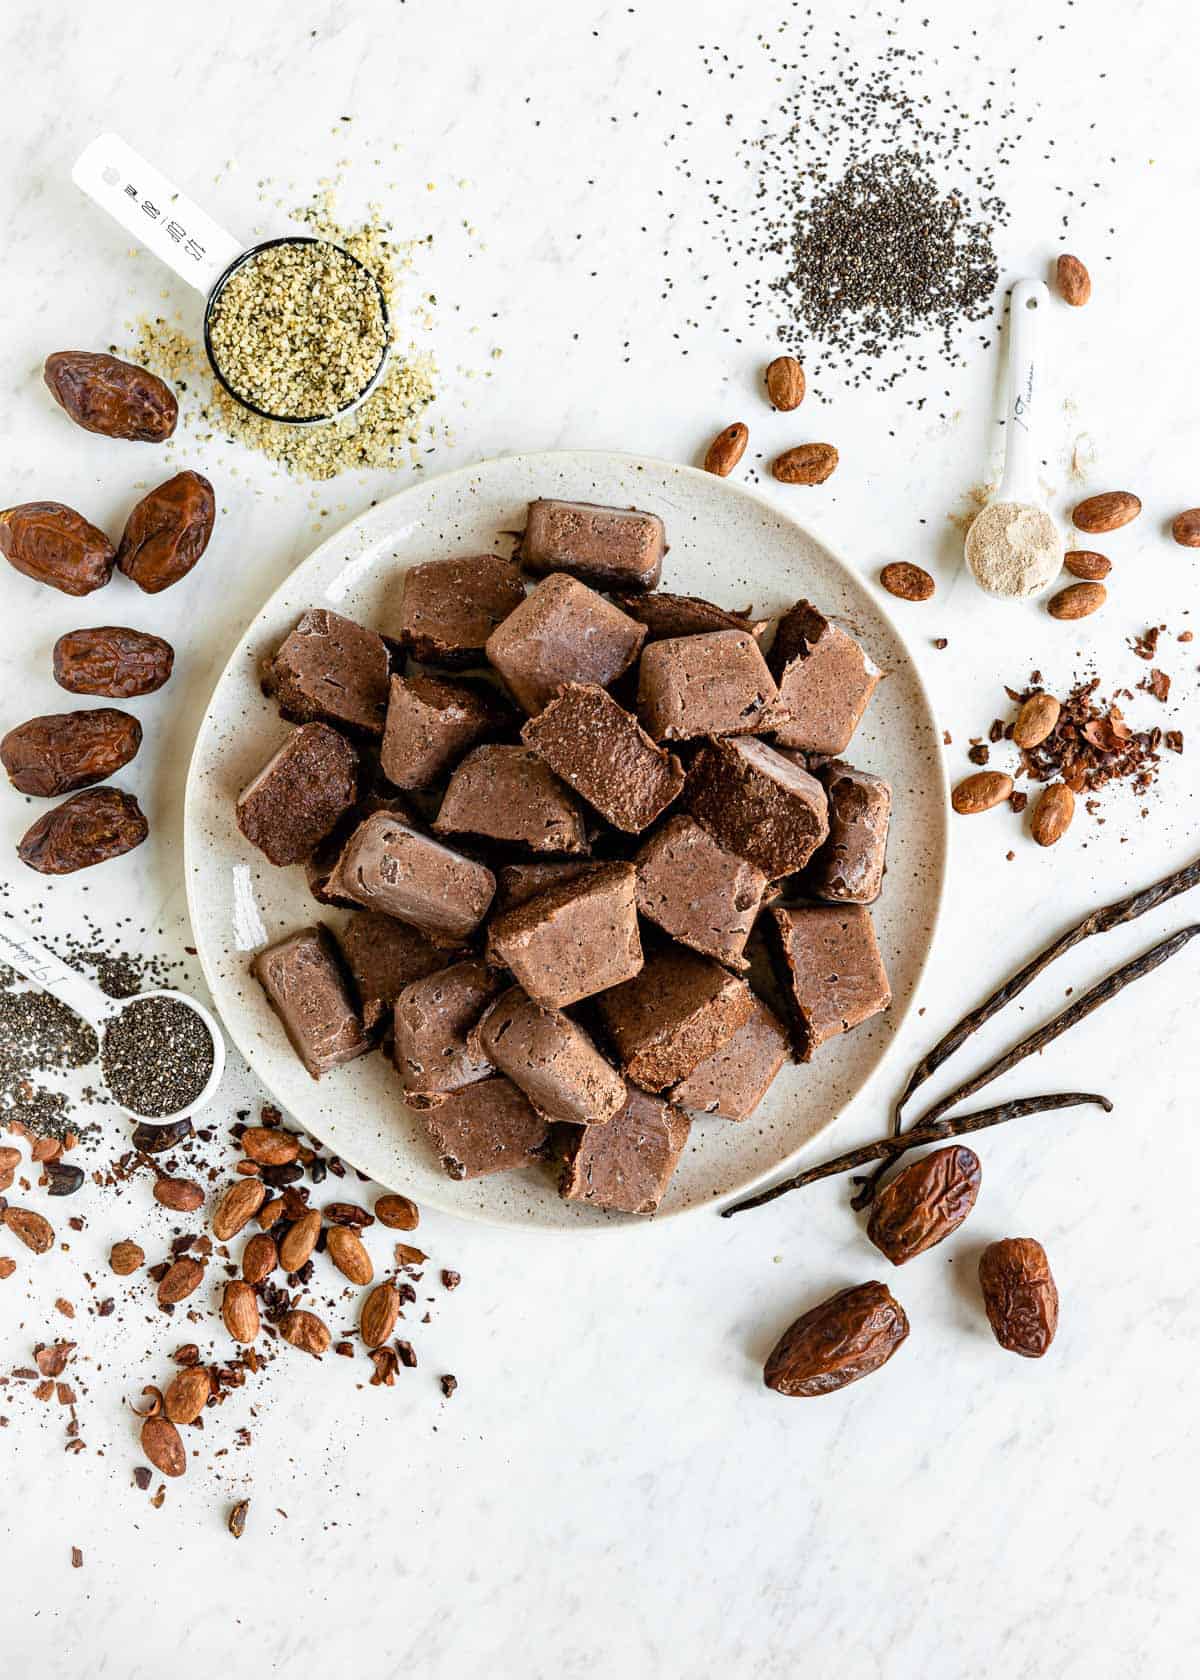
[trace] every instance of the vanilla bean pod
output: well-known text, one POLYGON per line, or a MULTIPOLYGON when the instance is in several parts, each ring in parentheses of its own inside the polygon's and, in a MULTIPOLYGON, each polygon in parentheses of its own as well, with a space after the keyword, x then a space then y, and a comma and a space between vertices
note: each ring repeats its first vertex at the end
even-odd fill
POLYGON ((893 1133, 900 1133, 902 1108, 915 1091, 973 1034, 1026 989, 1053 962, 1093 935, 1103 933, 1132 921, 1200 883, 1200 858, 1136 893, 1090 912, 1084 919, 1041 950, 1012 977, 947 1032, 945 1036, 918 1062, 894 1108, 893 1133))
MULTIPOLYGON (((1068 1008, 1021 1040, 1011 1049, 937 1102, 921 1116, 916 1127, 924 1127, 937 1120, 958 1102, 965 1100, 1031 1055, 1039 1052, 1095 1010, 1119 995, 1126 987, 1149 974, 1185 947, 1200 931, 1199 922, 1185 927, 1116 970, 1073 1002, 1068 1008)), ((861 1209, 870 1203, 877 1183, 884 1170, 885 1166, 876 1168, 850 1202, 854 1208, 861 1209)))
POLYGON ((722 1211, 725 1218, 763 1205, 785 1194, 826 1178, 848 1172, 874 1161, 882 1160, 885 1168, 911 1149, 982 1130, 1031 1114, 1090 1104, 1111 1112, 1113 1105, 1107 1097, 1092 1093, 1069 1092, 1017 1099, 965 1115, 941 1119, 914 1128, 898 1136, 890 1135, 846 1152, 808 1169, 722 1211))

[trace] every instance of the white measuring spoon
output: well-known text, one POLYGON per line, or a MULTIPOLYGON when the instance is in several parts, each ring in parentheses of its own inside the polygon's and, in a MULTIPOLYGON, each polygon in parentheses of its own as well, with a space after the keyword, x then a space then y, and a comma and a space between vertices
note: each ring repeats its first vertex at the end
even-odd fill
POLYGON ((300 418, 271 413, 256 406, 229 384, 212 352, 210 329, 214 307, 232 274, 263 251, 277 245, 334 244, 308 236, 294 235, 262 241, 248 248, 218 224, 116 134, 107 133, 94 140, 77 159, 71 174, 76 185, 144 246, 205 297, 204 346, 215 377, 234 400, 253 413, 286 425, 311 425, 347 415, 375 389, 387 363, 390 345, 387 304, 376 275, 342 246, 335 247, 368 276, 375 289, 385 331, 383 352, 371 379, 356 397, 332 414, 300 418))
POLYGON ((1049 306, 1049 290, 1043 282, 1022 280, 1013 287, 1010 299, 1006 447, 1003 477, 995 495, 973 522, 966 536, 965 551, 969 571, 980 588, 998 597, 1021 598, 1037 594, 1051 583, 1061 570, 1064 548, 1062 538, 1043 502, 1037 477, 1038 463, 1037 428, 1048 399, 1040 350, 1039 319, 1049 306))
POLYGON ((195 1099, 183 1108, 167 1115, 144 1115, 114 1100, 114 1105, 131 1118, 148 1124, 165 1125, 200 1110, 215 1094, 223 1074, 226 1054, 223 1036, 214 1016, 194 999, 174 989, 159 988, 115 1000, 60 959, 14 916, 6 913, 0 923, 0 960, 53 996, 93 1027, 101 1044, 108 1027, 130 1004, 157 996, 177 1000, 195 1013, 206 1027, 212 1044, 213 1062, 209 1079, 195 1099))

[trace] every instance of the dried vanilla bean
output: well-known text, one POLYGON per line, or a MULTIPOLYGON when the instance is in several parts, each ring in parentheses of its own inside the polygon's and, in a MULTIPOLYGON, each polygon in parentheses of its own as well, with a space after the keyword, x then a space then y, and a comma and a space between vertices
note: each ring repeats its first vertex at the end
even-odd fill
MULTIPOLYGON (((1031 1055, 1039 1052, 1095 1010, 1118 995, 1129 985, 1149 974, 1188 944, 1200 931, 1200 924, 1190 924, 1116 970, 1084 994, 1052 1020, 1029 1034, 1011 1049, 972 1078, 958 1087, 925 1112, 916 1125, 924 1126, 938 1119, 957 1103, 969 1097, 1031 1055)), ((884 1168, 880 1166, 864 1182, 850 1204, 860 1210, 869 1204, 884 1168)))
POLYGON ((965 1115, 925 1123, 899 1136, 891 1135, 848 1151, 804 1171, 722 1211, 724 1218, 763 1205, 785 1194, 826 1178, 848 1172, 874 1161, 882 1161, 884 1170, 910 1149, 989 1128, 1031 1114, 1090 1104, 1111 1112, 1113 1105, 1107 1097, 1092 1093, 1070 1092, 1017 1099, 965 1115))
POLYGON ((1013 976, 957 1024, 921 1059, 913 1070, 893 1112, 893 1132, 900 1133, 902 1108, 915 1091, 970 1037, 1026 989, 1049 965, 1092 935, 1102 933, 1132 921, 1200 883, 1200 858, 1136 893, 1095 910, 1040 951, 1013 976))

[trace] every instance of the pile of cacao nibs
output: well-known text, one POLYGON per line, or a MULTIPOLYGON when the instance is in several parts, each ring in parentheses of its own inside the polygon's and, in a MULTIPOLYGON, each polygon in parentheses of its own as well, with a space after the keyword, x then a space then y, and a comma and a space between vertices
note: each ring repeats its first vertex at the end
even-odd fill
MULTIPOLYGON (((1183 752, 1183 733, 1155 725, 1147 729, 1132 729, 1115 700, 1099 697, 1100 678, 1095 677, 1076 683, 1061 702, 1058 720, 1051 734, 1036 746, 1020 749, 1022 772, 1037 783, 1060 778, 1076 794, 1094 794, 1113 781, 1128 781, 1136 793, 1148 792, 1158 774, 1161 750, 1183 752)), ((1037 682, 1023 690, 1005 690, 1018 707, 1041 687, 1037 682)), ((1166 699, 1166 689, 1158 698, 1166 699)), ((1095 809, 1089 799, 1087 809, 1095 809)))

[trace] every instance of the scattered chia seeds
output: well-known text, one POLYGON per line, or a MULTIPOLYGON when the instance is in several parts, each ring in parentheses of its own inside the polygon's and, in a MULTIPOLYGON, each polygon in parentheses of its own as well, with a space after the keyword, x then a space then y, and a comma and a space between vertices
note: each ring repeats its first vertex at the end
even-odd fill
POLYGON ((268 415, 294 421, 330 417, 352 404, 369 386, 388 347, 388 330, 378 281, 360 262, 336 244, 308 237, 268 246, 243 262, 226 281, 213 305, 209 327, 210 346, 217 368, 234 393, 268 415))
MULTIPOLYGON (((898 41, 903 11, 879 9, 870 50, 834 15, 795 15, 755 34, 753 46, 711 43, 699 49, 717 101, 706 114, 723 113, 734 166, 715 175, 693 161, 700 149, 690 132, 700 119, 690 110, 669 142, 685 150, 676 168, 703 189, 709 206, 704 225, 743 280, 751 327, 773 324, 780 343, 827 375, 837 369, 848 385, 888 390, 907 374, 927 374, 933 362, 960 366, 978 346, 988 347, 998 320, 996 236, 1009 219, 996 182, 1020 142, 1030 138, 1034 112, 1021 106, 1017 47, 1009 64, 989 69, 970 105, 933 54, 898 41), (785 93, 774 109, 736 109, 737 93, 761 87, 764 67, 785 93)), ((952 50, 980 63, 970 40, 952 50)), ((829 401, 831 393, 812 387, 816 401, 829 401)))
POLYGON ((11 969, 2 968, 0 978, 0 1126, 23 1126, 32 1136, 62 1138, 73 1128, 68 1099, 63 1092, 40 1088, 33 1080, 38 1072, 75 1070, 94 1060, 99 1050, 96 1035, 88 1024, 48 993, 28 988, 11 969))
POLYGON ((201 1093, 213 1069, 213 1047, 207 1026, 195 1010, 176 998, 150 996, 128 1004, 106 1029, 101 1054, 101 1063, 109 1093, 120 1105, 149 1118, 176 1113, 189 1105, 201 1093))

